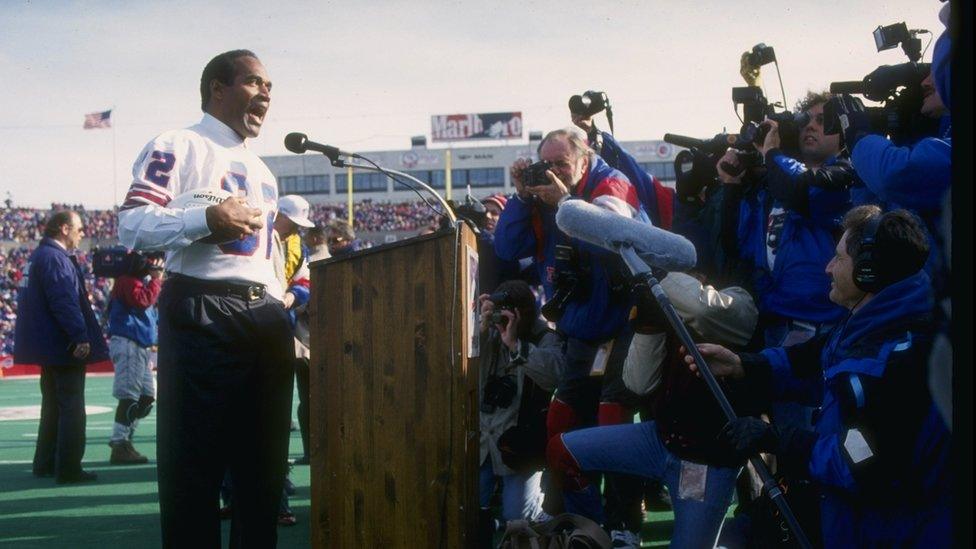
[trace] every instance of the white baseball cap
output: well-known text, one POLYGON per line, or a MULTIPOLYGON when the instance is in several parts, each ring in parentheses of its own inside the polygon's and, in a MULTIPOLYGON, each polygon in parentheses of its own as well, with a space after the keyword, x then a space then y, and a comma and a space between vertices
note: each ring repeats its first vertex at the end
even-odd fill
POLYGON ((302 197, 295 195, 286 195, 279 198, 278 203, 278 213, 284 215, 297 225, 308 228, 315 226, 313 222, 309 220, 310 207, 308 202, 302 197))

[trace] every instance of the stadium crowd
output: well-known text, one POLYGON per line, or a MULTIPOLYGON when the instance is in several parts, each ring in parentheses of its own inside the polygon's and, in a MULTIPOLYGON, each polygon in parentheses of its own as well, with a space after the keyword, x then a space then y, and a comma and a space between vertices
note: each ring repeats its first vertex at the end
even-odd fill
MULTIPOLYGON (((34 247, 20 246, 7 248, 0 247, 0 272, 2 276, 0 283, 0 355, 7 356, 12 355, 14 350, 14 328, 16 321, 17 286, 26 273, 24 269, 34 247)), ((89 298, 100 324, 104 327, 108 321, 106 312, 112 285, 111 279, 95 277, 91 268, 91 254, 81 250, 76 256, 84 274, 89 293, 89 298)))
MULTIPOLYGON (((8 245, 9 249, 0 248, 0 271, 4 275, 0 291, 2 315, 0 319, 0 355, 11 355, 13 350, 13 329, 16 318, 16 285, 22 275, 22 270, 33 247, 41 238, 46 220, 51 212, 70 209, 79 213, 84 221, 86 234, 92 246, 117 244, 117 212, 113 210, 93 210, 80 205, 52 203, 50 210, 31 208, 9 207, 0 210, 0 244, 8 245)), ((361 232, 395 231, 412 232, 431 226, 437 217, 423 201, 391 203, 367 199, 355 204, 354 227, 361 232)), ((92 293, 92 303, 104 324, 106 296, 111 287, 110 281, 92 276, 87 252, 78 256, 85 269, 92 293)), ((310 219, 321 227, 337 220, 346 220, 346 204, 320 204, 311 206, 310 219)), ((364 247, 373 243, 363 240, 364 247)))

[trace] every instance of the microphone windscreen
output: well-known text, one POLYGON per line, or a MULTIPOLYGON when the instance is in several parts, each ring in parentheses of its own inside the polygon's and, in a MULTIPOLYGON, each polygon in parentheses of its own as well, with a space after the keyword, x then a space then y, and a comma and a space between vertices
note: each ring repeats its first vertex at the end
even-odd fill
POLYGON ((567 200, 559 206, 556 216, 557 227, 570 236, 615 252, 614 244, 623 243, 632 245, 642 259, 650 265, 668 271, 686 271, 695 267, 697 256, 694 245, 684 237, 658 228, 638 220, 622 216, 581 200, 567 200))
POLYGON ((306 152, 307 148, 306 149, 307 136, 302 133, 295 132, 287 134, 284 140, 284 145, 288 151, 298 154, 302 154, 306 152))

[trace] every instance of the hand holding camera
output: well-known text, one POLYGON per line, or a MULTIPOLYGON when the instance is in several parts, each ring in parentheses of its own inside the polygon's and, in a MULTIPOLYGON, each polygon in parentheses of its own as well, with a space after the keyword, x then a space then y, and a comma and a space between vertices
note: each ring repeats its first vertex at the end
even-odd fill
POLYGON ((734 149, 729 148, 719 160, 716 166, 716 171, 720 181, 724 184, 741 184, 744 174, 739 158, 738 152, 734 149))
POLYGON ((499 332, 503 343, 512 353, 516 352, 518 347, 518 328, 520 321, 520 315, 518 310, 512 310, 502 309, 492 314, 492 320, 499 332))
POLYGON ((546 169, 543 173, 548 183, 542 184, 536 183, 527 187, 527 192, 537 197, 543 202, 553 207, 557 207, 560 201, 566 196, 570 194, 567 187, 550 169, 546 169))
POLYGON ((526 185, 527 169, 532 165, 531 160, 524 158, 518 158, 513 164, 510 169, 510 175, 518 196, 523 199, 527 199, 531 196, 526 191, 526 185))
POLYGON ((768 119, 762 122, 761 126, 766 128, 765 132, 765 136, 761 145, 757 147, 764 157, 769 150, 779 148, 781 143, 778 123, 774 120, 768 119))
POLYGON ((852 151, 858 140, 871 132, 871 123, 867 112, 862 101, 848 94, 841 94, 830 99, 824 107, 824 119, 826 120, 824 134, 831 134, 842 133, 848 151, 852 151))
POLYGON ((482 294, 477 297, 480 308, 480 331, 483 333, 487 331, 491 325, 491 320, 494 312, 495 304, 490 299, 490 294, 482 294))
POLYGON ((481 332, 487 331, 490 327, 494 326, 500 334, 502 342, 510 351, 515 352, 518 344, 518 329, 521 319, 520 315, 510 295, 505 291, 500 291, 490 294, 481 294, 478 299, 481 304, 481 332))
POLYGON ((149 276, 154 279, 157 279, 161 278, 164 271, 164 262, 162 256, 152 256, 148 258, 147 264, 147 268, 149 276))

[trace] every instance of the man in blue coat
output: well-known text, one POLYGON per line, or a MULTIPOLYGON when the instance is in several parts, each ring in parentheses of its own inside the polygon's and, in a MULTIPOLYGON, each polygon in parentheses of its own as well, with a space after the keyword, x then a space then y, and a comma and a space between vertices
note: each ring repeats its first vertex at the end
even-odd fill
POLYGON ((80 216, 71 210, 54 213, 46 225, 44 238, 32 254, 19 287, 17 317, 15 329, 15 359, 18 363, 39 364, 42 368, 40 382, 42 399, 40 423, 33 465, 33 475, 40 477, 55 476, 58 484, 93 481, 97 476, 80 468, 85 448, 85 414, 84 391, 86 364, 106 359, 108 355, 107 347, 91 305, 81 269, 76 258, 70 252, 78 247, 84 234, 80 216))
POLYGON ((831 278, 830 300, 849 310, 848 318, 827 334, 795 346, 764 349, 760 354, 734 353, 718 345, 698 345, 715 376, 741 379, 769 398, 798 400, 819 406, 812 431, 768 423, 756 418, 739 418, 727 424, 720 435, 740 457, 762 452, 776 453, 781 467, 795 476, 811 479, 820 491, 823 544, 827 547, 945 547, 951 546, 949 455, 949 434, 934 405, 926 384, 926 365, 933 334, 931 281, 923 269, 929 250, 927 235, 916 217, 902 209, 883 214, 877 206, 859 206, 848 213, 843 222, 844 233, 826 270, 831 278))

